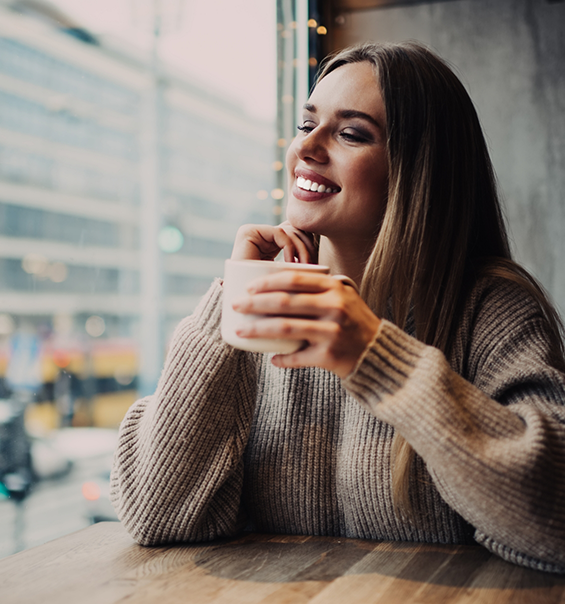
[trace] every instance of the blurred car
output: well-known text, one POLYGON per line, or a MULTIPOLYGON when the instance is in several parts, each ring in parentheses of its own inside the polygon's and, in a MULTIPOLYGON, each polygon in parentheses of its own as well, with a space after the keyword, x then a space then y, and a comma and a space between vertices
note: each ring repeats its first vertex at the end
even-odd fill
POLYGON ((95 479, 86 481, 82 485, 82 493, 85 504, 85 513, 91 524, 106 521, 118 521, 118 518, 109 498, 110 484, 110 473, 109 471, 95 479))
POLYGON ((9 399, 0 399, 0 497, 5 498, 10 498, 16 502, 22 502, 29 493, 34 481, 34 477, 32 469, 31 446, 30 439, 25 429, 24 420, 25 405, 15 400, 9 399))
POLYGON ((44 437, 31 436, 31 465, 34 476, 39 480, 44 480, 60 478, 68 474, 71 470, 73 466, 73 462, 64 453, 60 451, 53 439, 50 436, 44 437))

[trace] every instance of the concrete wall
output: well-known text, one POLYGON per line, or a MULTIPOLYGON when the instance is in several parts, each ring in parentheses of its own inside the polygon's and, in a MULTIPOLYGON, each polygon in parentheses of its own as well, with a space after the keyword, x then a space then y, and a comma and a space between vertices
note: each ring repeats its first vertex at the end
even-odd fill
POLYGON ((503 196, 516 259, 525 265, 545 286, 560 309, 565 315, 565 2, 549 2, 545 0, 455 0, 446 2, 359 11, 345 14, 345 23, 333 31, 336 49, 366 40, 393 41, 415 39, 425 42, 453 64, 476 104, 487 138, 503 196))

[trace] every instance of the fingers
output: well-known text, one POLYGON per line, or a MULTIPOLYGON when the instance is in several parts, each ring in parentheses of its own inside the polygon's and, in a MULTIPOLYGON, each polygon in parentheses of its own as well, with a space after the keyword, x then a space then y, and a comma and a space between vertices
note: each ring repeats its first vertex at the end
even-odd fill
POLYGON ((311 253, 303 238, 300 237, 295 230, 289 229, 288 230, 281 226, 273 227, 272 236, 279 249, 283 251, 285 262, 293 263, 297 260, 302 263, 308 263, 312 262, 311 253))
POLYGON ((315 321, 293 317, 278 317, 264 317, 241 326, 235 331, 239 337, 258 338, 269 338, 299 340, 305 340, 311 345, 326 341, 330 338, 334 338, 339 328, 333 321, 315 321))
POLYGON ((341 324, 347 317, 347 307, 357 295, 352 289, 326 275, 312 274, 296 271, 285 271, 258 279, 251 283, 248 289, 250 296, 235 300, 232 306, 236 311, 246 314, 289 316, 318 318, 323 317, 341 324))
POLYGON ((366 344, 355 337, 348 337, 340 326, 332 321, 277 317, 271 318, 262 318, 238 329, 237 333, 238 337, 283 339, 306 342, 305 346, 295 353, 273 356, 272 363, 276 366, 282 368, 292 368, 310 366, 318 366, 332 371, 342 378, 346 377, 353 369, 366 344))
POLYGON ((271 274, 254 280, 249 283, 248 290, 250 294, 263 293, 279 291, 310 293, 318 293, 326 291, 334 286, 336 283, 332 278, 325 274, 298 270, 286 270, 271 274))
POLYGON ((279 367, 294 367, 315 366, 327 369, 344 378, 354 369, 358 360, 379 330, 380 321, 352 288, 326 275, 302 275, 304 283, 296 281, 298 272, 290 271, 291 275, 281 275, 296 288, 308 286, 312 292, 277 290, 281 282, 266 278, 255 283, 262 288, 261 292, 235 302, 233 307, 240 312, 254 314, 262 317, 241 326, 237 333, 239 337, 250 338, 287 339, 307 342, 307 347, 293 354, 273 357, 273 363, 279 367))
POLYGON ((318 298, 305 294, 297 294, 286 292, 275 292, 262 294, 234 301, 232 307, 238 312, 245 314, 250 314, 272 316, 284 316, 307 317, 318 318, 316 317, 324 316, 327 312, 325 308, 320 307, 318 298))
POLYGON ((286 223, 278 226, 264 225, 256 225, 250 224, 240 227, 237 233, 232 252, 231 259, 236 260, 250 259, 255 260, 273 260, 283 250, 285 262, 295 262, 297 258, 299 262, 308 263, 314 262, 316 253, 312 242, 306 234, 298 231, 286 223))
POLYGON ((291 225, 289 221, 285 221, 279 225, 290 236, 291 234, 299 238, 304 245, 308 253, 308 258, 304 257, 298 256, 299 261, 305 263, 317 263, 318 259, 318 250, 314 244, 313 235, 295 228, 291 225))

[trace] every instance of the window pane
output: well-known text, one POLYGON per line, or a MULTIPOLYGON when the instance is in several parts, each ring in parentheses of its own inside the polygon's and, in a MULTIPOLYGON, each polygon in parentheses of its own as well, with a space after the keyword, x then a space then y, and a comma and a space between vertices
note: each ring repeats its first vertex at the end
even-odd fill
POLYGON ((178 321, 191 312, 214 278, 221 277, 238 226, 246 222, 279 222, 273 191, 279 186, 275 127, 276 67, 276 0, 212 0, 206 3, 180 0, 55 0, 51 9, 32 2, 20 11, 0 9, 0 557, 82 527, 93 516, 113 513, 102 507, 116 428, 131 402, 155 388, 171 333, 178 321), (45 512, 49 506, 58 508, 55 516, 45 512), (23 506, 13 505, 21 495, 23 506))

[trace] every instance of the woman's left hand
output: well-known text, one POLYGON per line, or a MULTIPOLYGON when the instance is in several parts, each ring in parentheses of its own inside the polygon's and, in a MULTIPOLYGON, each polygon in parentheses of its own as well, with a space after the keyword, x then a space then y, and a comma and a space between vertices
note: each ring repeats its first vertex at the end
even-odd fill
POLYGON ((271 316, 261 318, 237 331, 238 337, 291 339, 307 342, 307 346, 294 353, 274 356, 271 362, 278 367, 289 368, 312 366, 328 369, 344 379, 353 371, 359 359, 378 331, 380 322, 354 289, 329 275, 308 273, 299 271, 282 271, 253 281, 248 290, 251 296, 236 301, 233 306, 238 312, 271 316))

